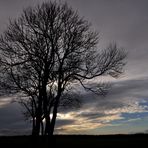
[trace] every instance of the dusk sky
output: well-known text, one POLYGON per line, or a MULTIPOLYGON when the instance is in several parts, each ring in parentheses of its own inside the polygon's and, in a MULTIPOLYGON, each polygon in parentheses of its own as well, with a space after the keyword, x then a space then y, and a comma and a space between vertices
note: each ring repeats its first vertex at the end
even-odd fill
MULTIPOLYGON (((62 112, 58 114, 58 116, 55 133, 64 134, 92 134, 96 135, 103 134, 122 134, 148 132, 148 8, 147 10, 148 0, 66 0, 73 9, 78 11, 79 15, 82 16, 91 23, 95 30, 100 33, 100 41, 97 49, 105 48, 110 42, 116 42, 118 46, 123 47, 128 52, 127 63, 124 69, 124 74, 119 78, 112 81, 113 86, 108 95, 104 97, 97 96, 91 93, 84 94, 82 97, 83 103, 81 109, 62 112)), ((11 103, 12 98, 7 96, 3 97, 1 95, 0 100, 0 135, 31 134, 31 122, 23 120, 22 109, 17 103, 11 103)), ((46 0, 0 0, 0 35, 6 29, 9 19, 18 17, 21 13, 23 9, 29 6, 34 6, 39 3, 41 3, 46 0)), ((95 82, 96 84, 99 80, 97 78, 95 82)))

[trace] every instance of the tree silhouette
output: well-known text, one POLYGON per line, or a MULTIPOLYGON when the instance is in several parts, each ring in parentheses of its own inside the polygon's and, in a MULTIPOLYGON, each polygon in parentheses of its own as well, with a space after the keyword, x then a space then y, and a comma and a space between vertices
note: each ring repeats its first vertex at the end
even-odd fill
POLYGON ((26 109, 26 117, 31 117, 33 125, 32 132, 33 135, 39 135, 40 133, 47 135, 53 135, 57 115, 59 106, 79 106, 80 104, 78 96, 69 88, 79 84, 86 90, 99 94, 106 94, 106 84, 97 84, 96 87, 88 86, 87 80, 91 80, 97 77, 105 75, 109 75, 112 77, 117 77, 122 73, 122 69, 125 64, 124 60, 126 56, 126 54, 123 49, 119 48, 114 44, 109 45, 106 49, 99 51, 97 49, 99 34, 92 29, 90 24, 83 18, 79 17, 78 13, 66 4, 59 4, 56 2, 48 2, 33 8, 31 7, 24 10, 22 14, 18 19, 11 21, 7 29, 1 37, 0 39, 1 61, 1 87, 9 91, 9 93, 18 93, 18 100, 26 109))

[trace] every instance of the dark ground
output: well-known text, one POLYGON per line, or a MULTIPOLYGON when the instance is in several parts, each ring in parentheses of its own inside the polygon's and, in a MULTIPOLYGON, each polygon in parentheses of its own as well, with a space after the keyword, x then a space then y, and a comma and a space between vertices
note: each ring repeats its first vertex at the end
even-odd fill
POLYGON ((0 148, 12 147, 13 148, 34 148, 38 147, 43 148, 49 147, 50 148, 57 148, 55 147, 62 148, 69 148, 74 147, 78 148, 79 147, 84 148, 88 147, 92 148, 96 147, 99 148, 103 148, 107 147, 108 148, 125 147, 125 148, 129 147, 133 148, 134 147, 142 148, 143 147, 147 147, 148 143, 148 134, 137 134, 133 135, 114 135, 96 136, 76 135, 77 136, 71 135, 64 136, 62 135, 57 135, 52 138, 51 137, 49 141, 47 137, 42 137, 22 136, 11 136, 5 137, 7 136, 1 136, 0 139, 0 148), (52 147, 51 145, 52 143, 52 147))

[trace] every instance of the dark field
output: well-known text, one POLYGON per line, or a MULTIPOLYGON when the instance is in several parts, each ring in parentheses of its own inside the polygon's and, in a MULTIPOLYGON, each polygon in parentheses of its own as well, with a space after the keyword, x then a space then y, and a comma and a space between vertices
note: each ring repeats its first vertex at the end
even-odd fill
POLYGON ((147 147, 148 143, 148 134, 137 134, 133 135, 115 135, 95 136, 86 136, 76 135, 78 136, 70 135, 66 136, 60 135, 57 136, 57 135, 52 138, 51 137, 49 141, 47 137, 41 137, 21 136, 14 136, 4 137, 0 137, 0 148, 6 147, 19 148, 28 148, 32 147, 33 148, 38 147, 42 148, 51 147, 59 147, 63 148, 80 147, 92 147, 90 148, 98 147, 102 148, 106 147, 110 148, 114 147, 132 147, 137 147, 141 148, 143 147, 147 147))

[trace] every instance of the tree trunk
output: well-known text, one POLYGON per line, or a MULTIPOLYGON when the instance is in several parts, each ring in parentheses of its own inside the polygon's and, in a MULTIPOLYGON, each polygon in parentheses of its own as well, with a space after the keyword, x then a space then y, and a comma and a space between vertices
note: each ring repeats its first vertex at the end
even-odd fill
POLYGON ((42 110, 41 112, 41 108, 39 105, 38 109, 37 114, 34 120, 34 124, 33 135, 35 136, 39 136, 40 132, 40 128, 42 120, 41 118, 42 110))
POLYGON ((50 126, 50 130, 48 131, 48 135, 51 136, 53 136, 55 124, 57 115, 58 103, 59 103, 59 99, 58 97, 54 106, 53 113, 53 114, 50 126))
POLYGON ((45 117, 45 135, 48 135, 49 134, 50 126, 50 119, 49 115, 45 117))
POLYGON ((42 120, 41 122, 41 134, 43 137, 44 133, 44 124, 42 120))
POLYGON ((35 136, 39 136, 40 132, 40 126, 41 122, 40 118, 36 118, 36 122, 35 126, 33 130, 33 135, 35 136))
POLYGON ((33 117, 32 128, 32 135, 35 135, 35 125, 36 127, 35 122, 35 117, 33 117))

